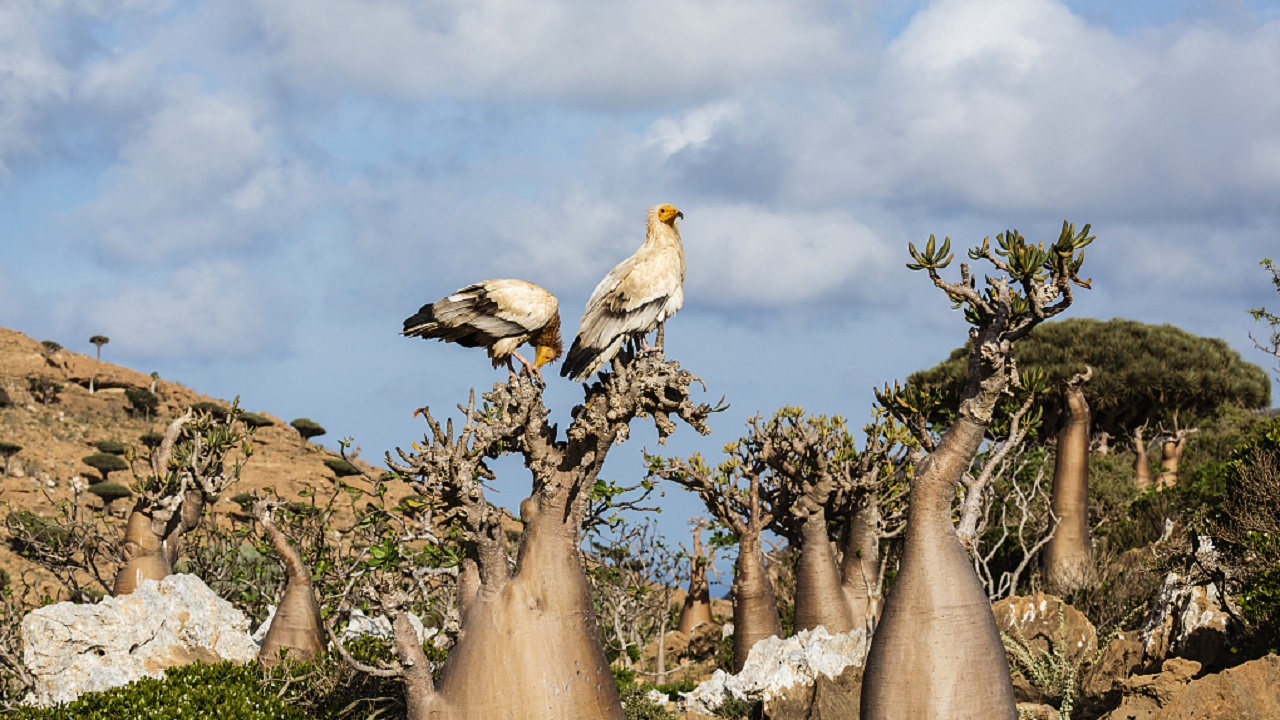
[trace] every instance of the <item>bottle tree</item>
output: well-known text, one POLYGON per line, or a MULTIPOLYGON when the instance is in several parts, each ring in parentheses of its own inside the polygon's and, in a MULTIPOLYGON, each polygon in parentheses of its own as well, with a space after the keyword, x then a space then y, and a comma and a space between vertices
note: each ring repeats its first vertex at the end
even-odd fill
POLYGON ((392 620, 394 640, 411 720, 456 718, 600 720, 622 720, 624 713, 599 637, 580 546, 594 488, 609 449, 628 437, 633 419, 651 418, 661 441, 675 430, 677 418, 706 434, 706 418, 717 409, 691 401, 690 386, 701 381, 658 352, 635 357, 626 352, 614 358, 611 368, 584 388, 584 395, 563 435, 548 422, 542 384, 522 375, 494 386, 478 407, 473 394, 460 427, 437 421, 428 407, 420 409, 430 433, 410 451, 401 450, 387 464, 435 506, 466 549, 458 584, 462 630, 436 680, 406 613, 413 588, 388 589, 379 595, 378 602, 392 620), (519 505, 523 526, 515 559, 509 556, 502 512, 486 500, 488 485, 498 480, 488 462, 509 452, 521 457, 532 478, 531 494, 519 505))
POLYGON ((886 720, 902 718, 1013 720, 1018 715, 1005 651, 986 592, 952 522, 957 485, 985 441, 995 412, 1008 390, 1020 382, 1012 347, 1042 321, 1064 312, 1073 302, 1073 285, 1089 286, 1076 275, 1083 261, 1083 248, 1093 241, 1087 225, 1079 232, 1065 222, 1058 240, 1048 246, 1030 243, 1017 231, 1007 231, 969 251, 969 258, 989 266, 981 287, 968 263, 961 263, 959 281, 946 281, 939 272, 951 264, 950 239, 939 244, 932 236, 922 252, 910 244, 911 269, 926 272, 934 285, 962 310, 969 327, 971 351, 953 422, 914 470, 908 501, 908 523, 898 574, 891 589, 867 659, 862 691, 861 716, 864 720, 886 720))

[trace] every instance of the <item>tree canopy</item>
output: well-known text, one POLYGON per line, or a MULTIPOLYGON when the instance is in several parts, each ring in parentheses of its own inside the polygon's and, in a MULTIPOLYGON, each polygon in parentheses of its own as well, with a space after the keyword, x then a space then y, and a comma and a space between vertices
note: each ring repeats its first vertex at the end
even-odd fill
MULTIPOLYGON (((1082 318, 1042 324, 1012 349, 1021 370, 1036 368, 1044 372, 1052 385, 1059 386, 1087 365, 1095 369, 1092 381, 1085 386, 1086 398, 1093 413, 1093 429, 1126 436, 1133 428, 1149 422, 1171 422, 1175 416, 1184 424, 1211 413, 1223 405, 1232 404, 1251 409, 1268 407, 1270 400, 1270 382, 1263 368, 1245 361, 1221 339, 1196 336, 1172 325, 1150 325, 1126 319, 1101 320, 1082 318)), ((963 386, 970 349, 968 344, 953 351, 947 361, 909 376, 907 386, 933 390, 941 396, 943 408, 953 411, 963 386)), ((1057 433, 1061 404, 1053 393, 1044 398, 1044 432, 1057 433)))

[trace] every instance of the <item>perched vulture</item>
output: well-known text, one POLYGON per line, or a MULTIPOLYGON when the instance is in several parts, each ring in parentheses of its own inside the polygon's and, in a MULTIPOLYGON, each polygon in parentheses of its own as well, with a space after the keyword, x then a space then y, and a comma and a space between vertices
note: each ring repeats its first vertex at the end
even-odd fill
POLYGON ((587 304, 578 333, 561 369, 561 375, 580 381, 585 380, 613 358, 628 339, 642 342, 647 334, 657 328, 682 306, 685 271, 684 251, 676 221, 684 215, 674 206, 663 204, 648 210, 646 239, 636 253, 612 269, 594 290, 587 304))
POLYGON ((558 302, 555 296, 538 285, 520 279, 493 279, 467 286, 440 300, 423 306, 417 313, 404 321, 403 335, 456 343, 465 347, 486 347, 495 368, 505 362, 509 370, 514 372, 511 361, 513 356, 531 373, 541 378, 539 367, 561 356, 562 351, 558 302), (536 355, 532 364, 515 350, 526 342, 534 345, 536 355))

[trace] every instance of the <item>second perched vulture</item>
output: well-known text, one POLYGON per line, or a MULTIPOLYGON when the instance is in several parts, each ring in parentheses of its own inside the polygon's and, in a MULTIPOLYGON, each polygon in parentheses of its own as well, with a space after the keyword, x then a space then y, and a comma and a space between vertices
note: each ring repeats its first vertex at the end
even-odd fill
POLYGON ((440 300, 423 306, 417 313, 405 320, 402 335, 426 338, 433 338, 467 347, 486 347, 495 368, 504 362, 512 370, 511 358, 518 360, 527 370, 541 378, 539 367, 560 357, 562 350, 557 298, 548 291, 534 283, 517 279, 493 279, 467 286, 440 300), (515 350, 527 341, 535 347, 535 358, 531 364, 515 350))
POLYGON ((589 299, 576 337, 561 369, 561 375, 580 381, 585 380, 616 355, 627 340, 643 341, 645 335, 657 328, 682 306, 685 259, 677 222, 683 215, 677 208, 664 203, 648 210, 646 239, 636 253, 613 268, 597 286, 589 299))

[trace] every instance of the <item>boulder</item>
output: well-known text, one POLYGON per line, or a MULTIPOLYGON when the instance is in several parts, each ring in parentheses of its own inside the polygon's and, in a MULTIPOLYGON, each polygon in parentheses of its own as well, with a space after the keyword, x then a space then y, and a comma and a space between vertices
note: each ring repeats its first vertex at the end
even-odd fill
POLYGON ((843 720, 860 717, 860 695, 863 672, 863 665, 848 665, 837 677, 831 678, 824 674, 818 674, 813 685, 801 685, 788 688, 764 703, 764 716, 773 720, 843 720))
POLYGON ((28 704, 44 706, 71 702, 81 695, 124 685, 144 677, 161 678, 165 669, 198 661, 246 663, 255 659, 259 648, 250 638, 248 617, 213 593, 197 576, 177 574, 160 581, 144 581, 134 593, 119 597, 106 597, 96 604, 57 603, 33 611, 24 617, 21 628, 24 644, 24 664, 35 680, 35 689, 23 700, 28 704))
POLYGON ((1172 658, 1163 663, 1161 671, 1157 673, 1133 676, 1122 684, 1123 697, 1119 707, 1104 717, 1108 720, 1151 720, 1157 716, 1165 705, 1171 702, 1176 695, 1184 690, 1193 677, 1200 671, 1201 665, 1194 661, 1177 658, 1172 658))
POLYGON ((1194 680, 1172 698, 1156 716, 1156 720, 1274 720, 1280 717, 1280 658, 1273 654, 1221 672, 1194 680))
POLYGON ((1019 720, 1062 720, 1062 717, 1058 710, 1050 705, 1033 703, 1018 703, 1017 708, 1019 720))
POLYGON ((768 703, 792 687, 813 687, 821 674, 831 680, 839 678, 850 665, 861 666, 865 659, 867 644, 864 630, 856 629, 850 633, 831 635, 821 626, 810 631, 802 631, 785 640, 774 637, 760 641, 753 647, 741 672, 733 676, 719 669, 709 679, 684 696, 682 711, 712 714, 729 698, 747 702, 762 701, 768 703))
MULTIPOLYGON (((1054 595, 1039 592, 1029 596, 1014 596, 998 601, 991 606, 999 629, 1008 639, 1025 650, 1035 660, 1050 659, 1059 667, 1080 669, 1090 667, 1098 657, 1096 629, 1084 614, 1054 595)), ((1026 678, 1024 672, 1014 672, 1015 696, 1019 702, 1038 704, 1059 697, 1055 689, 1037 687, 1026 678)), ((1011 657, 1011 665, 1016 668, 1023 667, 1018 657, 1011 657)))
POLYGON ((1102 720, 1274 720, 1280 716, 1280 658, 1273 654, 1217 673, 1193 679, 1201 666, 1194 661, 1175 658, 1164 662, 1162 673, 1138 676, 1125 683, 1125 696, 1120 706, 1102 720))
POLYGON ((1148 615, 1142 629, 1143 644, 1147 667, 1158 667, 1166 658, 1179 657, 1194 660, 1208 670, 1227 657, 1232 635, 1235 629, 1230 616, 1225 610, 1219 590, 1215 584, 1191 585, 1175 572, 1167 575, 1154 606, 1155 611, 1148 615))
POLYGON ((1124 681, 1132 675, 1142 664, 1143 647, 1135 632, 1121 632, 1109 641, 1092 667, 1086 673, 1082 687, 1085 696, 1100 697, 1120 690, 1124 681))

